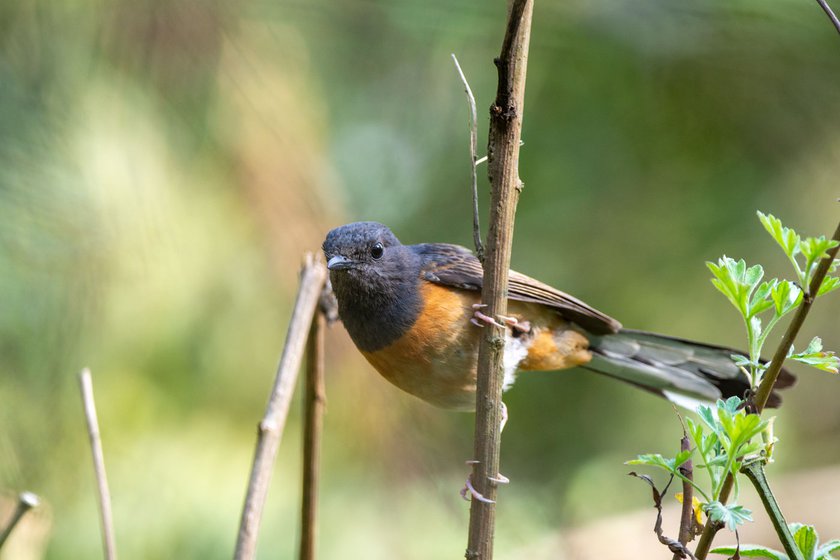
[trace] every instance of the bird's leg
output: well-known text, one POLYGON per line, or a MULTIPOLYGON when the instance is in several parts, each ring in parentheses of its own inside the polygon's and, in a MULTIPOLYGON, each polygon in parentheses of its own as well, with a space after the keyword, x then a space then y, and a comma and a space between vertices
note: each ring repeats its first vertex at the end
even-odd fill
POLYGON ((480 311, 488 305, 481 303, 477 303, 472 306, 474 311, 474 315, 470 322, 477 326, 482 327, 488 324, 501 328, 510 327, 517 333, 522 334, 527 334, 531 329, 529 321, 520 321, 514 317, 511 317, 499 314, 497 317, 501 322, 500 322, 480 311))
MULTIPOLYGON (((474 498, 485 503, 496 503, 485 497, 475 489, 472 483, 471 474, 467 476, 464 487, 460 491, 460 495, 464 500, 468 500, 467 492, 474 498)), ((505 403, 501 402, 501 411, 500 433, 502 432, 508 420, 508 411, 505 403)), ((492 482, 498 484, 510 484, 510 479, 500 473, 493 477, 487 477, 492 482)), ((476 460, 469 460, 465 463, 470 466, 480 463, 476 460)))

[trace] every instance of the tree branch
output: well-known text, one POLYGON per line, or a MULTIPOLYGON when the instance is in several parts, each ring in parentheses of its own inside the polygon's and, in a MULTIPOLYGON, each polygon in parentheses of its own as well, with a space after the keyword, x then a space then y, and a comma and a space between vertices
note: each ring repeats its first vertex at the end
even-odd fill
MULTIPOLYGON (((501 54, 495 62, 499 73, 499 85, 496 99, 490 110, 490 129, 488 145, 488 169, 492 188, 489 229, 487 238, 482 299, 491 317, 506 313, 510 259, 515 211, 522 184, 519 178, 518 165, 525 82, 533 0, 515 0, 511 7, 501 54)), ((492 502, 496 496, 496 483, 489 479, 498 475, 500 448, 501 398, 503 378, 504 333, 488 325, 479 344, 474 456, 476 460, 471 477, 473 486, 492 502)), ((466 557, 470 559, 492 560, 495 519, 495 504, 472 499, 471 505, 469 538, 466 557)))
POLYGON ((840 21, 831 9, 825 0, 817 0, 817 2, 829 18, 836 30, 840 33, 840 21))
POLYGON ((319 310, 312 323, 307 344, 306 388, 304 398, 304 427, 301 528, 299 560, 313 560, 315 555, 317 532, 317 500, 319 484, 319 469, 324 407, 326 403, 324 380, 324 334, 326 323, 325 314, 319 310))
POLYGON ((234 556, 235 560, 249 560, 255 557, 258 530, 270 482, 273 466, 285 424, 307 337, 326 278, 326 267, 311 254, 307 254, 301 274, 300 286, 286 337, 284 349, 277 370, 274 386, 263 419, 258 426, 258 436, 254 459, 240 524, 234 556))
POLYGON ((40 504, 40 499, 34 493, 28 492, 22 492, 18 497, 18 502, 15 510, 4 528, 0 532, 0 549, 1 549, 13 530, 27 512, 40 504))
POLYGON ((79 379, 88 433, 91 446, 94 467, 97 483, 102 530, 103 543, 106 560, 113 560, 117 558, 110 493, 108 486, 103 453, 93 392, 90 369, 86 368, 79 374, 79 379))

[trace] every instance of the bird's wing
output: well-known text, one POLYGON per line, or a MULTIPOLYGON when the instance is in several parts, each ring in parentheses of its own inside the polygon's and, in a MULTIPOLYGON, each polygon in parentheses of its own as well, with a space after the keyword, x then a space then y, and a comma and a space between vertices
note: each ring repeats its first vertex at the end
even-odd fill
MULTIPOLYGON (((584 302, 528 276, 511 270, 509 278, 509 295, 511 299, 539 304, 555 309, 562 316, 594 334, 605 334, 618 332, 621 328, 621 324, 611 317, 595 309, 584 302)), ((438 284, 466 290, 480 291, 483 283, 483 269, 479 260, 467 249, 457 245, 437 243, 410 246, 422 259, 422 275, 425 280, 438 284)))

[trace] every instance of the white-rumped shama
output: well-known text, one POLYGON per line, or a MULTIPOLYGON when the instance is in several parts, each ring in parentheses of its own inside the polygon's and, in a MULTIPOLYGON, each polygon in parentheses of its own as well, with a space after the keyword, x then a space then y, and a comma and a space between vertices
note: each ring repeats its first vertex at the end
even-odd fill
MULTIPOLYGON (((387 227, 375 222, 356 222, 329 231, 323 246, 341 319, 355 345, 379 373, 395 386, 432 404, 451 409, 474 410, 475 404, 477 349, 481 331, 475 318, 496 322, 481 313, 480 296, 484 272, 479 261, 466 247, 441 243, 403 245, 387 227)), ((509 272, 508 317, 500 318, 506 325, 505 389, 513 383, 515 371, 560 370, 577 366, 613 377, 664 397, 680 405, 692 408, 699 402, 708 402, 734 395, 743 397, 749 388, 748 378, 730 359, 735 350, 647 332, 624 329, 618 321, 575 298, 521 273, 509 272)), ((775 387, 782 388, 792 385, 796 378, 784 369, 775 387)), ((782 400, 774 392, 767 406, 778 406, 782 400)))

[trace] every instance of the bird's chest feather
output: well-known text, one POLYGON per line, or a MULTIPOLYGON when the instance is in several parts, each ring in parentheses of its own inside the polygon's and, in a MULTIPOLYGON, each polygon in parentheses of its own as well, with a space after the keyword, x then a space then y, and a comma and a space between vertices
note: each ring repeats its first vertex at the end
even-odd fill
POLYGON ((389 381, 400 388, 433 404, 449 408, 471 409, 474 405, 475 373, 478 341, 481 330, 470 323, 473 312, 472 305, 478 301, 478 294, 445 288, 428 282, 422 282, 419 288, 423 305, 422 311, 410 328, 395 341, 384 348, 371 352, 361 351, 366 359, 389 381))
MULTIPOLYGON (((473 305, 479 302, 479 293, 445 288, 429 282, 421 282, 419 289, 423 307, 413 324, 394 341, 378 350, 361 352, 379 373, 397 387, 434 405, 450 409, 473 410, 475 405, 476 370, 479 339, 484 330, 470 322, 475 312, 473 305)), ((564 369, 586 363, 590 358, 587 339, 551 310, 537 304, 509 301, 508 314, 521 322, 530 323, 530 332, 524 333, 508 329, 505 334, 504 389, 510 388, 517 370, 551 370, 564 369)))

